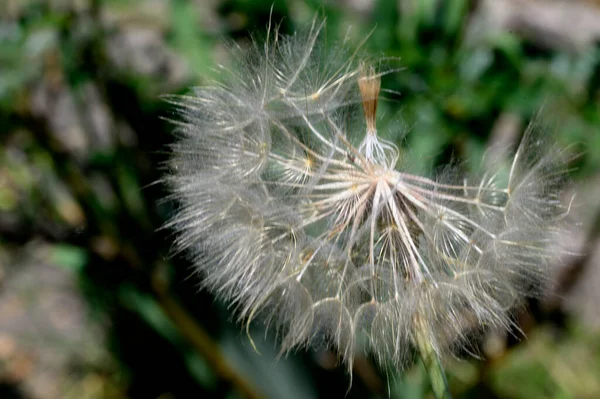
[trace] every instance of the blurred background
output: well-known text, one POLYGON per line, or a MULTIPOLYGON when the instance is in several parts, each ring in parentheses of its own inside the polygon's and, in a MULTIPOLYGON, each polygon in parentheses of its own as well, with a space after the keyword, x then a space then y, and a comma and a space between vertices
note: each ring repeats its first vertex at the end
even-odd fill
POLYGON ((426 172, 454 157, 479 161, 486 149, 515 143, 531 119, 542 119, 561 146, 578 155, 571 174, 577 190, 573 219, 583 222, 577 234, 565 238, 581 256, 568 257, 566 270, 556 278, 556 288, 514 316, 525 334, 491 331, 477 348, 484 358, 452 360, 446 365, 450 387, 456 398, 600 398, 600 27, 600 2, 596 0, 332 0, 328 1, 218 0, 1 0, 0 5, 0 398, 416 398, 431 397, 426 375, 418 362, 404 371, 375 369, 368 359, 356 359, 351 380, 332 351, 298 352, 279 358, 273 338, 257 326, 251 331, 261 353, 254 352, 243 329, 232 320, 232 310, 198 288, 198 281, 185 257, 172 256, 172 233, 160 229, 173 209, 160 183, 172 136, 168 118, 175 117, 162 95, 182 93, 215 77, 214 66, 229 62, 226 41, 247 46, 252 32, 264 35, 270 13, 285 34, 295 31, 320 12, 328 21, 326 46, 347 36, 357 45, 372 31, 365 48, 371 55, 397 57, 392 66, 403 69, 384 78, 383 87, 389 90, 379 112, 389 139, 400 140, 408 155, 426 172))

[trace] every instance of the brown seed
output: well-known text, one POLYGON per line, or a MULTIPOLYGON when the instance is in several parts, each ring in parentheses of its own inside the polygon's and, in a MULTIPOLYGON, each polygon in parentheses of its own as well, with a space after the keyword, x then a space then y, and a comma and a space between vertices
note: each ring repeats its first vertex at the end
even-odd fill
POLYGON ((380 90, 381 83, 380 76, 375 71, 374 67, 363 65, 361 67, 361 72, 358 81, 359 88, 361 95, 363 108, 364 110, 367 127, 367 134, 376 134, 376 113, 378 102, 378 97, 380 90))

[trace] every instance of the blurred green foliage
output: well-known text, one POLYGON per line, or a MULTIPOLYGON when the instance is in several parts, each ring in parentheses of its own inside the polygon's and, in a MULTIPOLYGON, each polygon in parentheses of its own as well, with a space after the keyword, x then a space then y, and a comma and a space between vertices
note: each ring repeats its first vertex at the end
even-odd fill
MULTIPOLYGON (((201 290, 187 260, 170 252, 171 233, 160 229, 173 207, 160 183, 163 163, 168 156, 171 111, 160 95, 187 92, 189 88, 213 77, 216 63, 227 63, 224 38, 247 44, 250 32, 262 33, 270 20, 282 21, 281 32, 293 32, 319 12, 328 18, 328 46, 348 33, 356 45, 371 31, 365 50, 375 56, 386 55, 391 68, 402 68, 384 79, 385 96, 380 113, 389 138, 402 143, 407 164, 424 173, 454 157, 480 160, 494 128, 507 114, 521 128, 540 114, 556 130, 556 140, 582 154, 576 165, 579 178, 590 177, 600 170, 600 46, 573 53, 544 49, 507 31, 472 36, 470 23, 476 4, 471 0, 375 1, 370 12, 361 12, 337 3, 227 0, 223 1, 9 0, 0 6, 0 290, 8 292, 24 258, 65 271, 77 279, 77 292, 86 300, 89 324, 107 331, 95 344, 106 349, 114 361, 79 365, 82 377, 66 382, 70 393, 54 397, 189 397, 352 398, 379 397, 418 398, 430 395, 425 372, 417 365, 404 373, 388 370, 390 379, 366 363, 356 367, 352 383, 331 352, 298 353, 277 361, 272 336, 253 330, 263 355, 253 352, 239 326, 231 321, 230 311, 201 290), (85 375, 99 375, 93 390, 86 383, 85 375)), ((551 398, 598 397, 600 390, 594 377, 600 373, 599 337, 582 333, 576 323, 556 324, 548 314, 540 311, 530 340, 510 347, 499 360, 450 364, 447 371, 456 397, 551 398), (579 357, 581 372, 569 378, 559 369, 579 357)), ((27 378, 14 378, 6 357, 0 357, 0 397, 30 397, 27 378)))

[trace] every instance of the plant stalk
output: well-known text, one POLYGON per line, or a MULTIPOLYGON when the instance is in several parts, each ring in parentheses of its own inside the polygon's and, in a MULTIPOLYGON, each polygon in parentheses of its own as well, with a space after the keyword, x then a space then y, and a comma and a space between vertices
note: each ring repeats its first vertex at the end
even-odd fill
POLYGON ((449 390, 444 370, 439 358, 432 345, 428 326, 417 316, 415 319, 416 343, 419 353, 429 377, 434 396, 438 399, 451 399, 452 397, 449 390))

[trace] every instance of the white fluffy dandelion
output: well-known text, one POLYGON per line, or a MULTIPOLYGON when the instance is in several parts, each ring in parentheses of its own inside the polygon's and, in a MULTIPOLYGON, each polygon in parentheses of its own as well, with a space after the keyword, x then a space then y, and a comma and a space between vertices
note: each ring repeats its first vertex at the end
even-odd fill
POLYGON ((475 180, 450 169, 434 178, 408 174, 400 149, 379 137, 375 121, 381 73, 342 45, 332 54, 318 40, 324 24, 315 20, 306 33, 285 37, 270 29, 264 46, 256 44, 247 52, 238 52, 240 64, 236 69, 223 69, 221 82, 197 89, 191 96, 174 98, 180 117, 168 181, 179 206, 170 225, 177 230, 177 247, 188 252, 206 287, 235 305, 243 321, 261 320, 276 327, 282 338, 282 350, 313 344, 335 347, 348 363, 358 353, 373 354, 380 363, 402 366, 413 348, 424 338, 433 352, 440 355, 462 343, 474 331, 490 327, 511 328, 510 311, 526 297, 537 294, 551 274, 556 242, 563 232, 563 220, 569 206, 561 201, 565 178, 564 152, 549 144, 530 127, 506 169, 499 165, 475 180))

